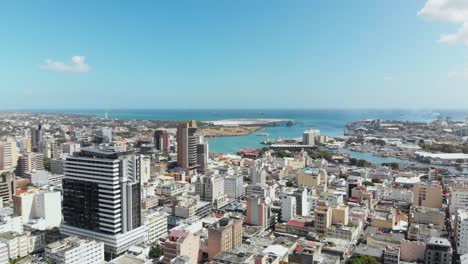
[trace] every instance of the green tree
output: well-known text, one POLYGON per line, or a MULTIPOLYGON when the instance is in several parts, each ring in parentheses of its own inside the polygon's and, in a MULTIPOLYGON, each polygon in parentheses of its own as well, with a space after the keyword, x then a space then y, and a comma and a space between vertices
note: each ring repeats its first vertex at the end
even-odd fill
POLYGON ((346 179, 348 178, 349 174, 345 173, 340 173, 339 176, 339 178, 346 179))
POLYGON ((356 166, 361 167, 367 167, 371 165, 370 163, 365 160, 361 159, 357 161, 356 166))
POLYGON ((379 264, 379 263, 374 257, 367 255, 359 255, 361 256, 351 258, 347 263, 350 264, 379 264))
POLYGON ((293 186, 293 182, 290 180, 289 179, 286 183, 287 188, 288 187, 292 187, 293 186))
POLYGON ((374 186, 376 185, 372 182, 370 181, 366 181, 362 183, 364 184, 363 185, 367 187, 368 186, 374 186))
POLYGON ((50 158, 46 157, 44 157, 43 160, 45 170, 50 171, 51 169, 50 162, 50 158))
POLYGON ((293 157, 293 154, 291 152, 283 150, 278 150, 276 151, 275 152, 277 157, 283 158, 286 157, 293 157))
POLYGON ((352 158, 350 159, 349 160, 351 166, 356 166, 358 161, 356 158, 352 158))
POLYGON ((158 244, 152 246, 149 252, 149 258, 154 259, 161 257, 164 253, 164 252, 160 245, 158 244))

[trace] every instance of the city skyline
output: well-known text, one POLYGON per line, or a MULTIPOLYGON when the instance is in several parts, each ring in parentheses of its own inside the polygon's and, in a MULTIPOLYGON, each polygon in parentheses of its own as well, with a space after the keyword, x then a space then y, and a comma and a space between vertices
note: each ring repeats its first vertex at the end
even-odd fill
POLYGON ((55 1, 25 4, 20 1, 0 4, 0 33, 5 40, 0 45, 0 54, 5 62, 0 64, 0 90, 4 96, 0 97, 0 109, 217 109, 346 108, 427 109, 466 109, 468 77, 468 3, 457 0, 432 0, 375 2, 362 0, 357 2, 329 1, 312 2, 304 1, 271 1, 266 4, 260 1, 216 1, 176 3, 156 3, 148 1, 138 4, 123 3, 116 5, 105 2, 94 3, 89 1, 72 4, 55 1))

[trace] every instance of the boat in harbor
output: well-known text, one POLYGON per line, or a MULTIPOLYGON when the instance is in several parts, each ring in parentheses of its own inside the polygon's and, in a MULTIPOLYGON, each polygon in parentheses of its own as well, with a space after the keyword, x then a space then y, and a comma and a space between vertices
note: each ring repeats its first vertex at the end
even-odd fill
POLYGON ((258 134, 256 135, 258 136, 262 136, 267 137, 270 135, 267 133, 260 133, 258 134))
POLYGON ((261 142, 260 143, 264 145, 272 145, 274 142, 272 140, 266 139, 268 140, 265 140, 261 142))

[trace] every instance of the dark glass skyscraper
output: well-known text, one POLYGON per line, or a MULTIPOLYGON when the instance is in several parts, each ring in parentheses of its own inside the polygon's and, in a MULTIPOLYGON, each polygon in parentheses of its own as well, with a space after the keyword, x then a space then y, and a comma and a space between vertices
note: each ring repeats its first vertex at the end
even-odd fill
POLYGON ((141 223, 140 159, 138 155, 110 150, 92 148, 82 148, 81 151, 67 158, 64 165, 63 196, 63 211, 64 221, 61 227, 61 232, 70 235, 86 236, 104 242, 106 251, 112 254, 119 254, 127 250, 129 246, 137 244, 144 240, 146 229, 141 223))

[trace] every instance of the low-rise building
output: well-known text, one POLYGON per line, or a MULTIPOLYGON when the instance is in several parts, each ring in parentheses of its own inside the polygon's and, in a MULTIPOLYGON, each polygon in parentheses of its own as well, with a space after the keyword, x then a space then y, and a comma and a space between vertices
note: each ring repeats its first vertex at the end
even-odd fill
POLYGON ((52 261, 56 264, 94 264, 99 263, 104 261, 104 243, 93 240, 80 238, 76 237, 68 237, 64 239, 50 244, 45 247, 45 260, 52 261))

